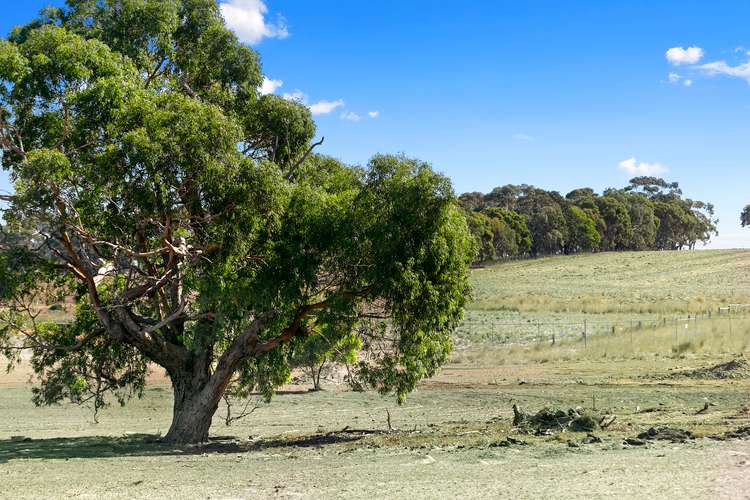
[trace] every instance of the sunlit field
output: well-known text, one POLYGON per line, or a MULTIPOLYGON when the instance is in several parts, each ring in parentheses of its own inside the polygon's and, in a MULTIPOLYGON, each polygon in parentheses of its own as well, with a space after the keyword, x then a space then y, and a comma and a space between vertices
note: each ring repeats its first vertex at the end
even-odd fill
MULTIPOLYGON (((475 298, 458 333, 452 362, 434 379, 423 382, 401 407, 391 398, 355 392, 330 378, 322 392, 311 393, 305 380, 284 389, 269 406, 262 404, 248 417, 226 427, 221 407, 214 421, 212 443, 205 447, 173 448, 157 443, 170 424, 171 392, 162 372, 154 370, 144 399, 102 411, 95 425, 90 409, 67 405, 36 409, 30 402, 27 365, 0 378, 0 468, 6 496, 16 498, 47 496, 110 497, 345 497, 365 494, 376 497, 440 496, 545 496, 652 495, 705 498, 731 483, 737 458, 750 451, 743 442, 726 438, 726 433, 750 424, 750 367, 742 360, 750 345, 750 318, 739 304, 746 302, 750 252, 714 252, 603 254, 504 263, 472 271, 475 298), (546 407, 565 410, 577 407, 615 421, 592 433, 565 432, 537 435, 519 432, 513 424, 513 404, 532 414, 546 407), (694 438, 680 443, 656 440, 639 447, 625 441, 659 425, 690 431, 694 438), (355 489, 345 486, 352 473, 360 477, 355 489), (711 366, 739 359, 739 364, 712 370, 711 366), (638 475, 655 478, 644 483, 638 475)), ((59 310, 49 317, 59 322, 59 310)))

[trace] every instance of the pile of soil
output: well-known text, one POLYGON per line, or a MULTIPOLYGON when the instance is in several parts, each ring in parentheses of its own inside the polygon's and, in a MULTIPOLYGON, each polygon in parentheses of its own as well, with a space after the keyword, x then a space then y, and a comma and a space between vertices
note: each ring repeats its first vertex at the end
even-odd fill
POLYGON ((643 440, 665 440, 674 443, 683 443, 694 438, 692 432, 687 430, 676 428, 672 428, 667 426, 663 426, 658 428, 651 428, 637 436, 638 439, 643 440))
POLYGON ((525 441, 521 440, 511 437, 507 437, 506 439, 490 444, 490 447, 509 447, 515 445, 525 446, 529 444, 525 441))
POLYGON ((744 426, 734 430, 725 432, 725 433, 718 435, 709 436, 710 439, 718 440, 722 441, 732 439, 745 439, 750 438, 750 426, 744 426))
POLYGON ((691 370, 680 371, 670 374, 669 378, 711 379, 745 379, 750 378, 750 365, 745 359, 740 358, 734 359, 727 362, 708 367, 691 370))
POLYGON ((566 431, 590 433, 600 427, 601 418, 597 415, 587 412, 581 408, 571 408, 566 411, 558 409, 544 408, 535 414, 530 414, 523 411, 514 403, 513 408, 514 414, 513 425, 523 431, 540 435, 547 435, 556 432, 566 431))

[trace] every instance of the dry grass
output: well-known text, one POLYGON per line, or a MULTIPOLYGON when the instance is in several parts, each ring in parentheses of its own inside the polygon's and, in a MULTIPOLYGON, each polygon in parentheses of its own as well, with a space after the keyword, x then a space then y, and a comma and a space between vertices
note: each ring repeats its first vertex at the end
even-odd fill
POLYGON ((750 251, 729 251, 655 252, 604 253, 583 255, 551 257, 498 264, 473 271, 475 299, 469 310, 488 311, 501 311, 604 314, 624 313, 662 315, 676 313, 702 313, 719 305, 750 302, 750 251))
MULTIPOLYGON (((474 272, 476 300, 458 336, 454 361, 434 379, 423 382, 402 407, 373 393, 355 393, 329 386, 325 392, 288 392, 231 427, 223 426, 221 409, 213 427, 213 435, 230 435, 201 448, 175 449, 152 442, 150 438, 166 431, 172 398, 166 381, 155 373, 144 399, 102 412, 99 425, 91 423, 91 413, 72 405, 35 409, 29 401, 29 387, 22 382, 28 370, 0 380, 0 466, 4 495, 15 498, 59 497, 300 498, 408 498, 431 497, 573 498, 606 497, 705 498, 716 494, 716 486, 750 449, 735 442, 718 442, 704 438, 750 424, 750 379, 700 380, 672 375, 711 366, 744 355, 750 346, 750 317, 724 316, 674 323, 672 318, 729 303, 747 301, 750 252, 685 252, 636 254, 600 254, 505 264, 474 272), (617 416, 615 423, 597 434, 603 442, 583 445, 581 434, 568 432, 547 436, 520 435, 511 422, 514 402, 530 413, 545 407, 564 409, 577 406, 617 416), (622 444, 624 439, 661 424, 689 430, 699 438, 682 444, 652 443, 638 448, 622 444), (509 435, 529 444, 498 447, 509 435), (580 326, 586 321, 588 336, 584 345, 580 326), (394 432, 388 432, 386 410, 390 412, 394 432)), ((734 477, 731 488, 747 489, 746 477, 734 477)))
POLYGON ((750 302, 750 251, 697 251, 680 252, 606 253, 555 257, 498 264, 473 271, 474 300, 468 307, 465 320, 457 331, 457 345, 461 348, 512 343, 528 344, 552 338, 580 337, 585 328, 590 337, 612 334, 623 330, 648 329, 687 315, 715 316, 719 306, 750 302))

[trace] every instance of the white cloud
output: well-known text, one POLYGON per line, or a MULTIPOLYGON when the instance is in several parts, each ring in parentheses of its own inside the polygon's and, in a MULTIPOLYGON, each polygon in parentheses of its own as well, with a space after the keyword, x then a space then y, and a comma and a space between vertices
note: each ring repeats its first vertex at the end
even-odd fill
POLYGON ((517 133, 512 136, 513 140, 524 142, 530 142, 534 140, 535 139, 531 136, 523 133, 517 133))
POLYGON ((341 119, 349 121, 357 122, 361 120, 361 116, 356 113, 352 111, 348 111, 344 112, 340 115, 341 119))
POLYGON ((341 98, 334 101, 321 100, 313 104, 309 104, 307 94, 296 88, 292 93, 285 93, 281 96, 285 99, 298 102, 308 107, 313 115, 321 115, 330 113, 336 109, 345 105, 344 101, 341 98))
POLYGON ((286 38, 289 34, 285 21, 280 15, 275 22, 271 22, 266 19, 268 9, 263 0, 227 0, 220 3, 220 9, 228 28, 235 32, 241 42, 253 45, 265 38, 286 38))
POLYGON ((293 92, 289 93, 285 93, 281 96, 286 100, 295 101, 306 105, 308 99, 307 95, 300 90, 296 88, 293 92))
POLYGON ((314 104, 308 106, 308 107, 313 115, 319 115, 328 114, 340 107, 343 107, 345 103, 342 99, 338 99, 334 101, 321 100, 314 104))
POLYGON ((622 161, 618 164, 619 169, 632 176, 651 176, 665 173, 669 170, 659 163, 650 163, 642 162, 638 163, 635 157, 630 158, 622 161))
POLYGON ((376 110, 377 111, 370 111, 367 113, 369 117, 374 119, 379 117, 380 116, 380 112, 376 110))
POLYGON ((697 68, 711 76, 719 75, 723 75, 735 77, 743 79, 749 83, 750 83, 750 61, 734 66, 728 64, 722 60, 701 65, 697 68))
POLYGON ((696 46, 692 46, 687 48, 679 47, 674 47, 667 50, 665 54, 666 59, 673 65, 691 64, 695 64, 701 60, 704 54, 704 52, 702 48, 696 46))
POLYGON ((681 82, 683 86, 688 87, 692 86, 693 82, 691 79, 687 79, 680 75, 674 72, 670 72, 668 75, 668 82, 672 84, 677 84, 681 82))
POLYGON ((260 86, 258 90, 261 95, 273 94, 278 89, 283 86, 283 80, 276 80, 270 79, 264 76, 262 85, 260 86))

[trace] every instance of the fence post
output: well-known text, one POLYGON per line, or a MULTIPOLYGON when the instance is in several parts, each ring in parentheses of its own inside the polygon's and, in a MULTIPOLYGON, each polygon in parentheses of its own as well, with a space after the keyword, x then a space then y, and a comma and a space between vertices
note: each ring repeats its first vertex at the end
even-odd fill
POLYGON ((540 322, 539 324, 538 320, 536 321, 537 327, 537 334, 538 340, 541 344, 542 341, 541 330, 540 322))

